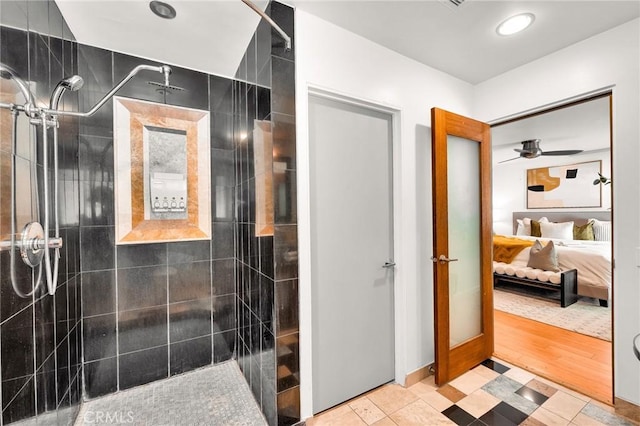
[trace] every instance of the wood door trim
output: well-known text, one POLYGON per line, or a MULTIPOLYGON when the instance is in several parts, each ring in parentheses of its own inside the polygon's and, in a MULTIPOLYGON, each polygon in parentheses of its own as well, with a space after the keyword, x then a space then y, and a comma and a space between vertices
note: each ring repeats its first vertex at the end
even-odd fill
MULTIPOLYGON (((433 154, 432 159, 432 173, 436 176, 448 176, 448 161, 445 155, 436 156, 436 152, 446 152, 447 135, 457 136, 480 143, 479 168, 480 172, 481 228, 481 239, 484 243, 481 250, 482 296, 482 316, 481 335, 452 349, 449 348, 450 337, 449 304, 449 289, 439 289, 439 283, 448 283, 449 275, 448 268, 440 267, 434 262, 434 296, 435 342, 436 383, 443 384, 461 374, 491 355, 494 343, 493 312, 492 251, 491 162, 490 125, 460 115, 436 108, 432 108, 431 113, 433 154), (446 124, 443 126, 434 126, 436 122, 446 124)), ((438 229, 448 229, 448 203, 447 199, 448 187, 447 179, 432 179, 432 199, 434 210, 439 210, 438 214, 433 214, 434 238, 434 256, 444 255, 449 257, 448 249, 449 243, 447 233, 437 232, 438 229)))

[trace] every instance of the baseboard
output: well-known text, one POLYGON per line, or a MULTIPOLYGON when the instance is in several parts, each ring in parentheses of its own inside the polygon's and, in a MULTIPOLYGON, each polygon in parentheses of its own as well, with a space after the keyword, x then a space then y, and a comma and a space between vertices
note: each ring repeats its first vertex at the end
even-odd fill
POLYGON ((635 422, 640 423, 640 406, 634 404, 616 397, 614 398, 615 408, 615 412, 619 415, 627 418, 635 422))
POLYGON ((414 371, 405 376, 404 387, 408 387, 412 386, 417 383, 429 376, 433 374, 432 372, 432 368, 434 364, 429 364, 414 371))

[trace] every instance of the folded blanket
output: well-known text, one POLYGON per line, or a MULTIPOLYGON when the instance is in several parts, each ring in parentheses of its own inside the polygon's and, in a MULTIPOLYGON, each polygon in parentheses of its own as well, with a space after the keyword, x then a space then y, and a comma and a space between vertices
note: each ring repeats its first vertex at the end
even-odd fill
POLYGON ((493 235, 493 260, 500 262, 509 263, 524 249, 533 245, 534 241, 498 235, 493 235))

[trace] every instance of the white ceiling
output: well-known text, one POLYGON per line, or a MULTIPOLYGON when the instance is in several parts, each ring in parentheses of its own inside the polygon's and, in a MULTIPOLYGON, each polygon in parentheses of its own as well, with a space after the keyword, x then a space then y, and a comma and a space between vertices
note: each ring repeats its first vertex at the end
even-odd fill
MULTIPOLYGON (((474 84, 640 16, 640 3, 636 0, 612 1, 573 0, 533 1, 502 1, 468 0, 457 8, 448 6, 448 0, 395 1, 361 0, 351 1, 329 0, 291 0, 286 2, 418 61, 474 84), (521 11, 532 12, 537 16, 533 26, 519 35, 507 38, 495 34, 495 26, 505 18, 521 11)), ((150 13, 147 0, 55 0, 69 26, 79 42, 223 76, 233 77, 260 17, 239 0, 166 0, 178 10, 175 20, 164 20, 150 13)), ((264 9, 267 0, 254 2, 264 9)))
MULTIPOLYGON (((600 151, 609 151, 611 142, 610 110, 609 97, 604 97, 552 111, 502 125, 492 126, 491 133, 494 165, 502 161, 518 157, 518 153, 513 149, 522 149, 521 141, 531 139, 541 139, 540 147, 543 151, 582 149, 583 153, 562 158, 578 158, 582 155, 600 151)), ((526 163, 529 167, 535 162, 546 161, 544 156, 536 159, 517 159, 503 164, 526 163)))

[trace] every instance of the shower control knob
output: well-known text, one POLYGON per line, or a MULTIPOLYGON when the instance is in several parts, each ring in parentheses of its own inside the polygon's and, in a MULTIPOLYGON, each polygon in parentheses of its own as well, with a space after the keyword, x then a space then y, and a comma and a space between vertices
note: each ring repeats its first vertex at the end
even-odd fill
POLYGON ((169 206, 168 202, 166 201, 164 201, 163 204, 163 208, 168 208, 169 206))
POLYGON ((179 204, 180 209, 181 208, 184 208, 185 206, 185 204, 182 200, 179 204))
POLYGON ((154 204, 155 209, 156 208, 160 208, 160 204, 157 200, 154 204))
POLYGON ((177 205, 175 201, 172 201, 171 204, 171 208, 176 208, 177 205))

